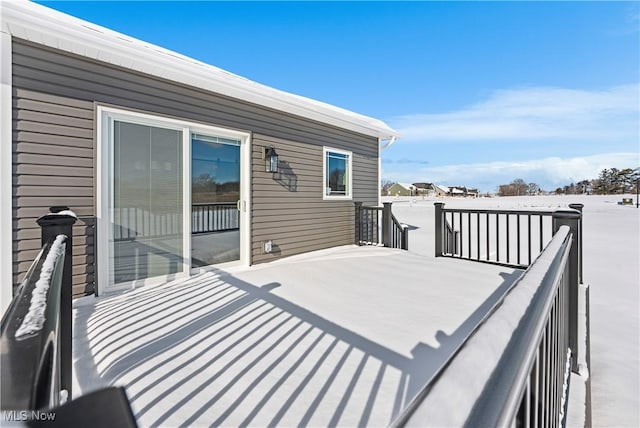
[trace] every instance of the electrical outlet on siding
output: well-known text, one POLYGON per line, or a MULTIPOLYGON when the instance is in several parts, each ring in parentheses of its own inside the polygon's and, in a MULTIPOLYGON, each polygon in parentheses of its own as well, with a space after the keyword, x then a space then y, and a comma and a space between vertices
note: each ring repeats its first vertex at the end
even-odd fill
POLYGON ((264 252, 267 253, 271 253, 272 251, 272 241, 270 240, 264 242, 264 252))

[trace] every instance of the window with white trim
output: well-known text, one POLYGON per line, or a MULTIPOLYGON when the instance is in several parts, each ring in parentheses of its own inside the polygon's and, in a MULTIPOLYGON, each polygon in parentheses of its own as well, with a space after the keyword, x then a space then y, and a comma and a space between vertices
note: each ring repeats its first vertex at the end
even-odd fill
POLYGON ((323 147, 323 166, 324 188, 323 199, 351 199, 352 195, 352 152, 323 147))

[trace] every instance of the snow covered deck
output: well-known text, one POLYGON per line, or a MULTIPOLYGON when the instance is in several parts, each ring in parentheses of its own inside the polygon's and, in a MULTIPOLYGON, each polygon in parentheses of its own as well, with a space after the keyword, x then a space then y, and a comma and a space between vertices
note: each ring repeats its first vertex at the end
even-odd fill
POLYGON ((74 303, 74 396, 108 385, 125 385, 140 426, 173 426, 182 425, 271 426, 388 425, 521 273, 508 268, 376 247, 343 247, 229 272, 208 272, 189 279, 100 298, 86 297, 74 303))

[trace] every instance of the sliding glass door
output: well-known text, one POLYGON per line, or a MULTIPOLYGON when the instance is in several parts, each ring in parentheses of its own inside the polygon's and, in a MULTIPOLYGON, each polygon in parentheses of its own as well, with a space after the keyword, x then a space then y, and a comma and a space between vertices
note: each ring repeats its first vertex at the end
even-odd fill
POLYGON ((97 210, 97 264, 98 292, 162 283, 172 279, 190 276, 191 269, 235 261, 248 263, 250 251, 249 184, 250 134, 169 118, 99 106, 97 210))
POLYGON ((112 145, 113 149, 110 204, 109 209, 112 227, 110 239, 110 284, 126 283, 183 272, 184 255, 183 242, 183 169, 182 146, 183 131, 122 121, 114 120, 112 145))

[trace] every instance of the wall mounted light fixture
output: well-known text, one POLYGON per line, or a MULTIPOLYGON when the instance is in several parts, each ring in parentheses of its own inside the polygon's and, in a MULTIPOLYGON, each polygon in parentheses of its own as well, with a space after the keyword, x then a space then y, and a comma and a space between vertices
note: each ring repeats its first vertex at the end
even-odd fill
POLYGON ((273 147, 264 147, 263 158, 265 161, 265 172, 278 173, 278 155, 273 147))

